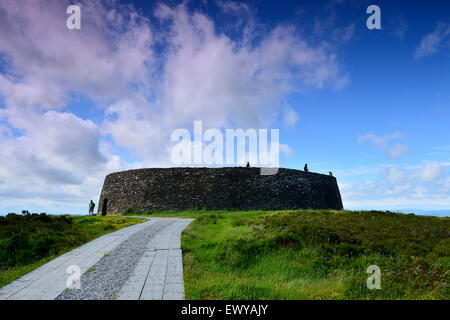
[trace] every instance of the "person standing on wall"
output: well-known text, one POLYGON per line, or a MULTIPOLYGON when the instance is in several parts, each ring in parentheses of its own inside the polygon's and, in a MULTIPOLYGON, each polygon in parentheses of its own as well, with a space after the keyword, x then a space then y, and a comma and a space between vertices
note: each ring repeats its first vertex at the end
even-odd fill
POLYGON ((94 214, 95 203, 91 200, 89 204, 89 214, 90 216, 94 214))

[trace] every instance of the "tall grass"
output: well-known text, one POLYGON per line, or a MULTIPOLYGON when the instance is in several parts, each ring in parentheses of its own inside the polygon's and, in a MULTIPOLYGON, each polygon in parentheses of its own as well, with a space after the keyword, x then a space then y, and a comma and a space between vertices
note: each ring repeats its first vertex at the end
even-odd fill
POLYGON ((182 239, 184 262, 186 295, 188 299, 449 299, 450 251, 449 232, 450 218, 428 217, 376 211, 357 212, 317 210, 279 211, 216 212, 204 213, 185 230, 182 239), (366 285, 368 275, 365 270, 371 265, 378 265, 381 270, 381 289, 369 290, 366 285))

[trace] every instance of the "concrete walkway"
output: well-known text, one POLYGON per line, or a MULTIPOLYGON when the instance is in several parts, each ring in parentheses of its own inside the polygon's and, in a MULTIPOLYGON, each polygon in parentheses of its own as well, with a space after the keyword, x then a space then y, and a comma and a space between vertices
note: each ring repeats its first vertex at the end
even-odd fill
POLYGON ((182 232, 193 219, 163 218, 148 218, 149 221, 131 226, 103 236, 96 239, 57 258, 5 286, 0 289, 0 300, 10 299, 15 300, 53 300, 67 289, 67 279, 72 275, 68 273, 69 266, 79 266, 81 276, 96 264, 106 255, 125 241, 131 236, 153 226, 157 223, 165 222, 165 226, 157 231, 149 240, 142 255, 135 266, 129 266, 134 269, 117 296, 118 299, 184 299, 184 291, 182 257, 180 238, 182 232))
POLYGON ((159 232, 151 239, 145 252, 137 264, 133 274, 127 281, 117 297, 122 300, 184 300, 184 288, 182 258, 181 243, 181 233, 192 220, 190 219, 180 219, 168 226, 164 232, 159 232))

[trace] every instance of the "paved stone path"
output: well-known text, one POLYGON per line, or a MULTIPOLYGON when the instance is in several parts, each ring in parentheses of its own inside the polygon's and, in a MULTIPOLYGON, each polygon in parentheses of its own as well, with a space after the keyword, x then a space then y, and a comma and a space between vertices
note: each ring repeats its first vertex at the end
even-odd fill
POLYGON ((149 221, 131 226, 103 236, 96 239, 57 258, 7 285, 0 289, 0 300, 8 299, 19 300, 86 299, 108 299, 112 298, 125 299, 184 299, 184 289, 181 246, 180 239, 181 233, 193 219, 163 218, 148 218, 149 221), (81 272, 81 290, 73 289, 67 290, 66 282, 70 274, 66 272, 68 267, 73 265, 78 266, 81 272), (90 271, 94 269, 97 273, 90 271), (140 241, 144 241, 144 245, 140 241))

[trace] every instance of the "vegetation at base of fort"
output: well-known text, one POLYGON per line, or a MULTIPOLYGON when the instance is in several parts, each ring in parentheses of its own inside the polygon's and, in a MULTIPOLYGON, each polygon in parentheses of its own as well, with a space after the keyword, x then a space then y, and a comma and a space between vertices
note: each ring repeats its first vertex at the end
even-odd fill
POLYGON ((42 214, 21 215, 9 214, 5 216, 0 216, 0 287, 1 287, 62 254, 100 236, 143 221, 145 219, 133 218, 107 217, 95 216, 57 216, 42 214))
POLYGON ((126 216, 147 216, 152 214, 152 211, 143 211, 137 210, 130 208, 127 209, 121 213, 121 215, 126 216))
POLYGON ((450 218, 444 218, 375 211, 336 211, 318 210, 252 211, 225 211, 189 210, 182 212, 153 212, 151 216, 173 216, 198 218, 183 232, 182 241, 186 298, 191 299, 450 299, 450 241, 449 236, 450 218), (381 289, 367 289, 367 279, 371 274, 365 273, 370 265, 377 265, 381 271, 381 289))

